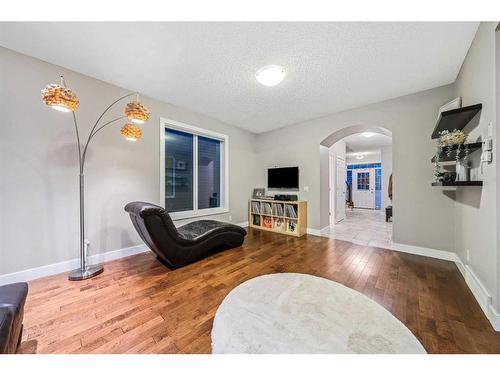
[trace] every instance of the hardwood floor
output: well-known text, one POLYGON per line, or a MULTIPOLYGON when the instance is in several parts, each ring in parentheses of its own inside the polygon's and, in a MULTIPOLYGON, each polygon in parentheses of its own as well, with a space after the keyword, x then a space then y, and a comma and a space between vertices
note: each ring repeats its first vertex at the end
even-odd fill
POLYGON ((454 263, 376 248, 356 245, 348 242, 309 235, 297 238, 255 230, 250 230, 243 246, 214 255, 202 261, 174 271, 169 270, 157 261, 150 252, 107 263, 103 274, 93 279, 79 282, 68 282, 66 273, 31 282, 25 313, 25 329, 20 352, 28 353, 210 353, 212 320, 216 309, 229 291, 242 282, 259 275, 280 272, 298 272, 320 276, 336 281, 365 294, 388 309, 414 333, 429 353, 500 353, 500 334, 493 330, 465 283, 454 263))

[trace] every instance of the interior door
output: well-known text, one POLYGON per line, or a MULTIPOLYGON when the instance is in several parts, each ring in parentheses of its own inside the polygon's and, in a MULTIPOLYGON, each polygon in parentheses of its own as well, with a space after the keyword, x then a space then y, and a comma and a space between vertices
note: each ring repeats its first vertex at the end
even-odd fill
POLYGON ((352 191, 354 207, 358 208, 362 208, 375 209, 375 171, 374 167, 369 169, 353 169, 353 182, 352 191))
POLYGON ((335 223, 335 218, 336 196, 335 180, 336 178, 336 164, 334 155, 329 155, 329 225, 332 227, 335 223))
POLYGON ((335 222, 339 222, 345 219, 346 215, 345 209, 346 207, 346 164, 344 159, 337 157, 336 160, 336 180, 335 191, 336 195, 335 214, 335 222))

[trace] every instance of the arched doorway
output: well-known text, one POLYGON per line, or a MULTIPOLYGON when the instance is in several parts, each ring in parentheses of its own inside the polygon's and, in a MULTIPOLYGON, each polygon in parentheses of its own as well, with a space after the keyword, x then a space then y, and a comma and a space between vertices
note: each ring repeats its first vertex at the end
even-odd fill
POLYGON ((364 125, 354 125, 339 130, 331 134, 321 142, 320 148, 321 162, 320 166, 322 179, 320 212, 323 235, 364 245, 384 247, 390 247, 392 242, 392 202, 389 191, 389 180, 392 173, 392 133, 383 127, 364 125))

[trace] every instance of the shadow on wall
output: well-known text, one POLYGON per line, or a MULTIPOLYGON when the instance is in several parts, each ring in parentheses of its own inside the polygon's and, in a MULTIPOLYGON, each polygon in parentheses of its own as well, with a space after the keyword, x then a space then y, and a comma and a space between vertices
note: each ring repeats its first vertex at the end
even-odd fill
POLYGON ((461 194, 460 199, 460 204, 465 205, 479 209, 480 209, 481 198, 483 189, 480 187, 475 186, 471 187, 468 187, 468 189, 467 194, 461 194))
MULTIPOLYGON (((480 209, 481 198, 482 194, 482 188, 475 186, 471 186, 467 188, 469 193, 460 195, 460 204, 465 205, 479 209, 480 209)), ((453 200, 457 201, 457 190, 443 190, 442 194, 453 200)))

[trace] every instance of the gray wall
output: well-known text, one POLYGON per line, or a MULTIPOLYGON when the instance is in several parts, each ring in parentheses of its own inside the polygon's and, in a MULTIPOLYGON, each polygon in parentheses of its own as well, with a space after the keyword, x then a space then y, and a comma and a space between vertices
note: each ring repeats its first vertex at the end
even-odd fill
MULTIPOLYGON (((495 94, 496 98, 496 124, 499 124, 500 120, 500 22, 495 34, 495 43, 496 49, 495 53, 496 57, 495 61, 496 69, 496 89, 495 94)), ((499 199, 500 189, 497 187, 500 186, 500 163, 496 163, 496 184, 497 188, 496 197, 496 234, 500 233, 500 197, 499 199)), ((499 310, 500 300, 500 242, 497 235, 497 290, 497 311, 499 310)), ((496 140, 500 139, 500 126, 495 125, 495 130, 496 140)), ((494 159, 498 159, 500 153, 500 149, 495 145, 494 159)))
MULTIPOLYGON (((71 115, 51 110, 42 103, 40 91, 48 83, 58 82, 59 75, 64 74, 69 86, 79 95, 81 106, 77 113, 83 134, 88 134, 91 123, 106 106, 127 91, 123 89, 0 47, 0 110, 1 115, 0 143, 0 274, 8 273, 76 258, 78 254, 78 174, 74 132, 71 115)), ((207 117, 143 96, 142 101, 151 111, 151 119, 142 126, 143 138, 135 143, 126 142, 119 133, 122 122, 102 131, 91 147, 86 168, 87 195, 87 231, 91 244, 91 254, 129 247, 141 243, 123 208, 128 201, 138 200, 159 203, 159 117, 165 117, 229 135, 230 146, 230 213, 217 217, 227 221, 230 214, 234 223, 247 221, 247 201, 254 185, 255 165, 255 135, 207 117)), ((110 116, 122 114, 126 101, 114 110, 110 116)))
MULTIPOLYGON (((344 140, 340 140, 334 143, 329 149, 329 153, 333 159, 333 168, 330 167, 330 163, 328 163, 326 174, 329 183, 327 187, 329 204, 326 211, 330 211, 327 209, 331 209, 331 215, 327 216, 328 221, 324 224, 321 220, 321 228, 329 227, 332 221, 335 222, 339 219, 336 214, 337 209, 335 196, 337 189, 342 188, 347 195, 347 190, 345 184, 338 188, 336 178, 337 170, 337 156, 345 160, 345 172, 346 174, 348 161, 346 155, 346 143, 344 140)), ((321 165, 320 170, 322 176, 325 172, 321 165)), ((322 195, 320 202, 328 202, 324 200, 322 195)), ((323 214, 323 210, 319 209, 322 216, 323 214)))
MULTIPOLYGON (((319 145, 320 159, 320 187, 319 191, 320 195, 320 202, 326 202, 325 206, 321 208, 320 213, 320 228, 322 229, 329 226, 330 214, 330 191, 330 180, 329 155, 330 153, 329 148, 319 145)), ((299 168, 299 173, 303 172, 299 168)), ((334 215, 334 210, 331 214, 334 215)), ((300 177, 299 182, 300 184, 300 177)))
MULTIPOLYGON (((496 198, 496 164, 495 157, 490 165, 483 165, 483 172, 479 167, 480 151, 473 154, 472 158, 474 169, 472 173, 485 182, 483 188, 459 188, 456 193, 455 216, 455 250, 465 264, 469 265, 492 295, 495 304, 497 300, 497 265, 496 198), (466 255, 468 249, 470 260, 466 255)), ((495 29, 496 23, 481 23, 455 83, 454 88, 454 96, 462 96, 463 106, 479 103, 484 104, 479 119, 471 124, 474 128, 470 129, 469 141, 474 141, 488 137, 488 123, 493 122, 493 135, 496 136, 495 113, 495 29)))
POLYGON ((308 227, 320 230, 327 216, 319 218, 324 207, 320 207, 321 180, 320 175, 320 143, 332 133, 342 128, 355 125, 364 125, 376 127, 383 127, 392 132, 393 145, 394 213, 394 234, 393 238, 395 242, 450 251, 454 250, 453 246, 454 222, 453 217, 454 201, 442 194, 441 190, 431 187, 433 176, 433 167, 430 160, 435 151, 435 145, 429 137, 434 127, 439 107, 453 96, 452 85, 446 86, 386 101, 308 121, 259 135, 257 145, 259 167, 257 179, 264 187, 266 179, 265 172, 268 167, 276 165, 298 165, 300 169, 300 198, 308 201, 308 227), (305 185, 309 186, 309 192, 302 190, 305 185))
POLYGON ((383 211, 387 206, 391 204, 391 200, 389 199, 388 192, 388 187, 390 175, 392 174, 392 165, 393 159, 392 150, 392 146, 386 146, 381 149, 382 176, 382 207, 383 211))

